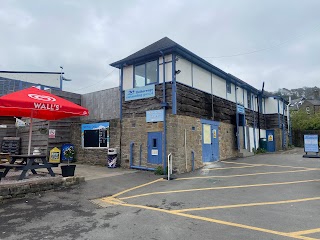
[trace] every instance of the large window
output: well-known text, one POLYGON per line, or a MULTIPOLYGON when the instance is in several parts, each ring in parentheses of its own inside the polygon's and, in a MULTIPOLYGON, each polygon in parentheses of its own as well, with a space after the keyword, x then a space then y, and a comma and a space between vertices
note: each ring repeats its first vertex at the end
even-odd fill
POLYGON ((158 61, 156 60, 157 61, 152 61, 144 64, 138 65, 136 65, 134 71, 135 69, 134 82, 134 87, 141 87, 149 84, 153 84, 158 82, 158 61))
POLYGON ((231 94, 231 83, 230 82, 226 82, 227 93, 231 94))
POLYGON ((81 131, 82 129, 82 144, 84 148, 108 148, 109 146, 109 122, 102 122, 102 123, 82 124, 81 131))

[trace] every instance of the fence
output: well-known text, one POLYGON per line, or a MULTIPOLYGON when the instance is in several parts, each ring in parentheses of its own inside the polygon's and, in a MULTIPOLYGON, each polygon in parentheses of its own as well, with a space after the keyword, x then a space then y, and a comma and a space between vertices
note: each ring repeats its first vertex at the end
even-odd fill
POLYGON ((320 130, 293 130, 292 133, 292 142, 294 146, 299 147, 304 147, 304 135, 307 134, 316 134, 320 136, 320 130))

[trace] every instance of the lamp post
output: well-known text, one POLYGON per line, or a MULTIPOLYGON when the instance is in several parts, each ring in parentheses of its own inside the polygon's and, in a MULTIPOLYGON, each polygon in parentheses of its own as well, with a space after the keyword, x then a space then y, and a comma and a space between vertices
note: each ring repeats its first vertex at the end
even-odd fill
POLYGON ((60 90, 62 90, 62 85, 63 81, 72 81, 72 79, 67 79, 63 77, 63 73, 64 75, 63 70, 63 66, 60 66, 61 71, 60 72, 60 90))

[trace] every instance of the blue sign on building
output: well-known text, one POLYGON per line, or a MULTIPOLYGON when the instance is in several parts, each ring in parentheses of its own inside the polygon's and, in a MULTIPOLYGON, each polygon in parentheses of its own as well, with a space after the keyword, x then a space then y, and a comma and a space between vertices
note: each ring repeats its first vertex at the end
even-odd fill
POLYGON ((125 90, 125 101, 135 100, 147 98, 154 97, 155 95, 155 85, 153 84, 142 87, 130 89, 129 90, 125 90))
POLYGON ((237 105, 237 113, 244 114, 245 114, 245 108, 242 106, 241 105, 237 105))
POLYGON ((81 130, 83 134, 84 130, 96 130, 109 128, 109 122, 102 122, 98 123, 84 124, 81 125, 81 130))
POLYGON ((319 151, 318 135, 304 135, 304 151, 307 152, 311 152, 318 153, 319 151))
POLYGON ((164 111, 163 109, 161 110, 155 110, 147 111, 146 114, 146 122, 163 122, 164 120, 164 111))

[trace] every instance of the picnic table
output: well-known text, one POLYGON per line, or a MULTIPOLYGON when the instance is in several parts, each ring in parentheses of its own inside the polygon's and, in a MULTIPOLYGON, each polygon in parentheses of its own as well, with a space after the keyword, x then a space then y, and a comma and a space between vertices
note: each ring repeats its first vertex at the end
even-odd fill
POLYGON ((51 176, 54 177, 55 175, 56 174, 52 171, 52 167, 56 167, 59 165, 57 164, 48 163, 46 155, 10 155, 11 159, 9 163, 0 164, 0 168, 5 169, 5 170, 2 177, 5 177, 10 170, 13 169, 22 170, 21 174, 19 176, 18 180, 21 180, 25 178, 28 171, 29 171, 30 169, 33 174, 37 174, 36 169, 46 168, 51 176), (21 159, 21 162, 17 162, 18 159, 21 159))

